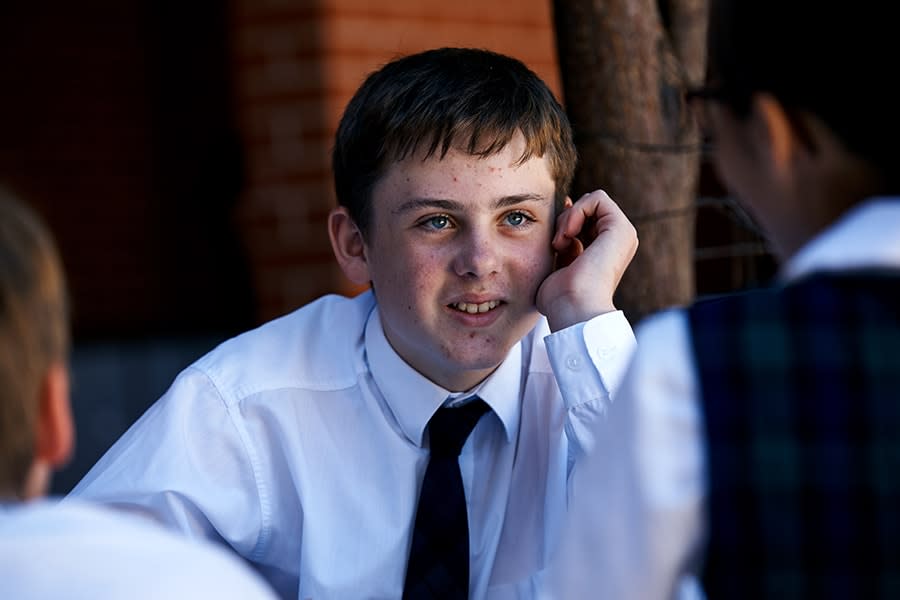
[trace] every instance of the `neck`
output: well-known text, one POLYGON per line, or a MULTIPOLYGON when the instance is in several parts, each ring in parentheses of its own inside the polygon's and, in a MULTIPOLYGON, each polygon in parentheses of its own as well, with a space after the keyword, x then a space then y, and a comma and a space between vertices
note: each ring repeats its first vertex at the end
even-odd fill
POLYGON ((869 164, 840 148, 823 149, 816 166, 801 174, 795 181, 785 202, 790 206, 789 216, 781 225, 773 227, 774 239, 779 255, 784 259, 790 258, 802 247, 837 221, 851 208, 870 198, 884 193, 885 188, 883 180, 869 164))

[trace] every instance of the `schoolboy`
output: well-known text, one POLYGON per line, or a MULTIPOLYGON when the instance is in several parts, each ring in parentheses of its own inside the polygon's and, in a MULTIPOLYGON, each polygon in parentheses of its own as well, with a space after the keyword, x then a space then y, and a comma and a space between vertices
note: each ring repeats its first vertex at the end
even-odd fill
POLYGON ((604 193, 589 194, 562 215, 576 157, 567 117, 544 83, 517 60, 487 51, 447 48, 396 59, 369 76, 348 105, 337 132, 333 160, 338 206, 330 215, 329 231, 336 258, 347 277, 372 289, 352 299, 331 295, 226 343, 184 371, 169 390, 87 475, 74 494, 147 512, 191 535, 223 541, 253 563, 286 598, 529 597, 544 575, 566 507, 568 473, 585 446, 594 443, 591 422, 601 418, 634 343, 629 325, 612 304, 613 292, 637 245, 634 229, 604 193), (449 463, 464 487, 465 575, 431 572, 429 593, 410 582, 414 561, 451 551, 443 541, 424 552, 413 539, 419 518, 446 499, 423 500, 435 442, 432 419, 445 404, 461 415, 483 400, 487 409, 449 463), (590 352, 602 356, 600 384, 584 386, 579 377, 585 341, 590 352), (572 381, 564 402, 550 364, 572 381))

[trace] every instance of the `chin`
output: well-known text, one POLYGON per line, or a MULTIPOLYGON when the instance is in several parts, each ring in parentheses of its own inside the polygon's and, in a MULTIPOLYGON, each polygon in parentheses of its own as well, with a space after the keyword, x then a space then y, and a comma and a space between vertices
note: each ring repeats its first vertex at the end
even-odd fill
POLYGON ((503 348, 497 348, 478 353, 471 352, 451 357, 450 360, 456 364, 458 370, 476 372, 493 370, 505 360, 514 343, 512 343, 503 348))

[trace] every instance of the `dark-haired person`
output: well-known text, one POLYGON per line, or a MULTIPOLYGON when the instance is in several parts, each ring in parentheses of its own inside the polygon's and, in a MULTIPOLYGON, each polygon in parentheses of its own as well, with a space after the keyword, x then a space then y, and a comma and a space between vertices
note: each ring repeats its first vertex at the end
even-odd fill
POLYGON ((192 543, 144 519, 74 501, 60 502, 44 499, 52 472, 70 457, 74 441, 74 427, 70 408, 68 367, 69 325, 66 288, 62 266, 50 233, 31 210, 0 189, 0 594, 4 599, 31 600, 54 598, 102 600, 212 597, 245 600, 275 598, 263 581, 237 558, 212 545, 192 543))
POLYGON ((329 216, 329 231, 336 258, 347 277, 372 289, 352 299, 331 295, 225 343, 184 371, 169 390, 100 461, 75 490, 75 495, 147 512, 190 535, 223 541, 257 566, 286 598, 526 598, 534 595, 555 546, 566 505, 568 472, 586 446, 594 444, 593 421, 601 419, 635 342, 628 323, 612 304, 612 294, 637 245, 634 229, 602 191, 587 195, 562 215, 576 159, 569 122, 546 85, 520 62, 488 51, 441 48, 395 60, 369 76, 347 106, 337 133, 332 162, 339 206, 329 216), (598 357, 603 380, 587 382, 580 376, 593 355, 598 357))
POLYGON ((710 129, 714 158, 722 179, 767 230, 772 244, 785 261, 777 281, 765 289, 700 302, 687 309, 662 313, 637 329, 638 349, 598 446, 573 477, 577 490, 566 545, 569 559, 555 597, 661 599, 696 590, 699 581, 709 598, 900 598, 900 176, 900 98, 891 82, 870 67, 896 54, 894 6, 867 1, 850 5, 764 0, 712 0, 709 87, 697 94, 710 129))

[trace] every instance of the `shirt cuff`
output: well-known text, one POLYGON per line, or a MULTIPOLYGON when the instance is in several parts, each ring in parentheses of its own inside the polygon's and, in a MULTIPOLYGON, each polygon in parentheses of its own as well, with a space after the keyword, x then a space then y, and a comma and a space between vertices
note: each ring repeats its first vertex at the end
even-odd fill
POLYGON ((600 315, 586 322, 579 323, 554 333, 544 338, 553 372, 568 410, 586 402, 612 399, 619 388, 636 347, 636 341, 631 327, 621 310, 600 315))

